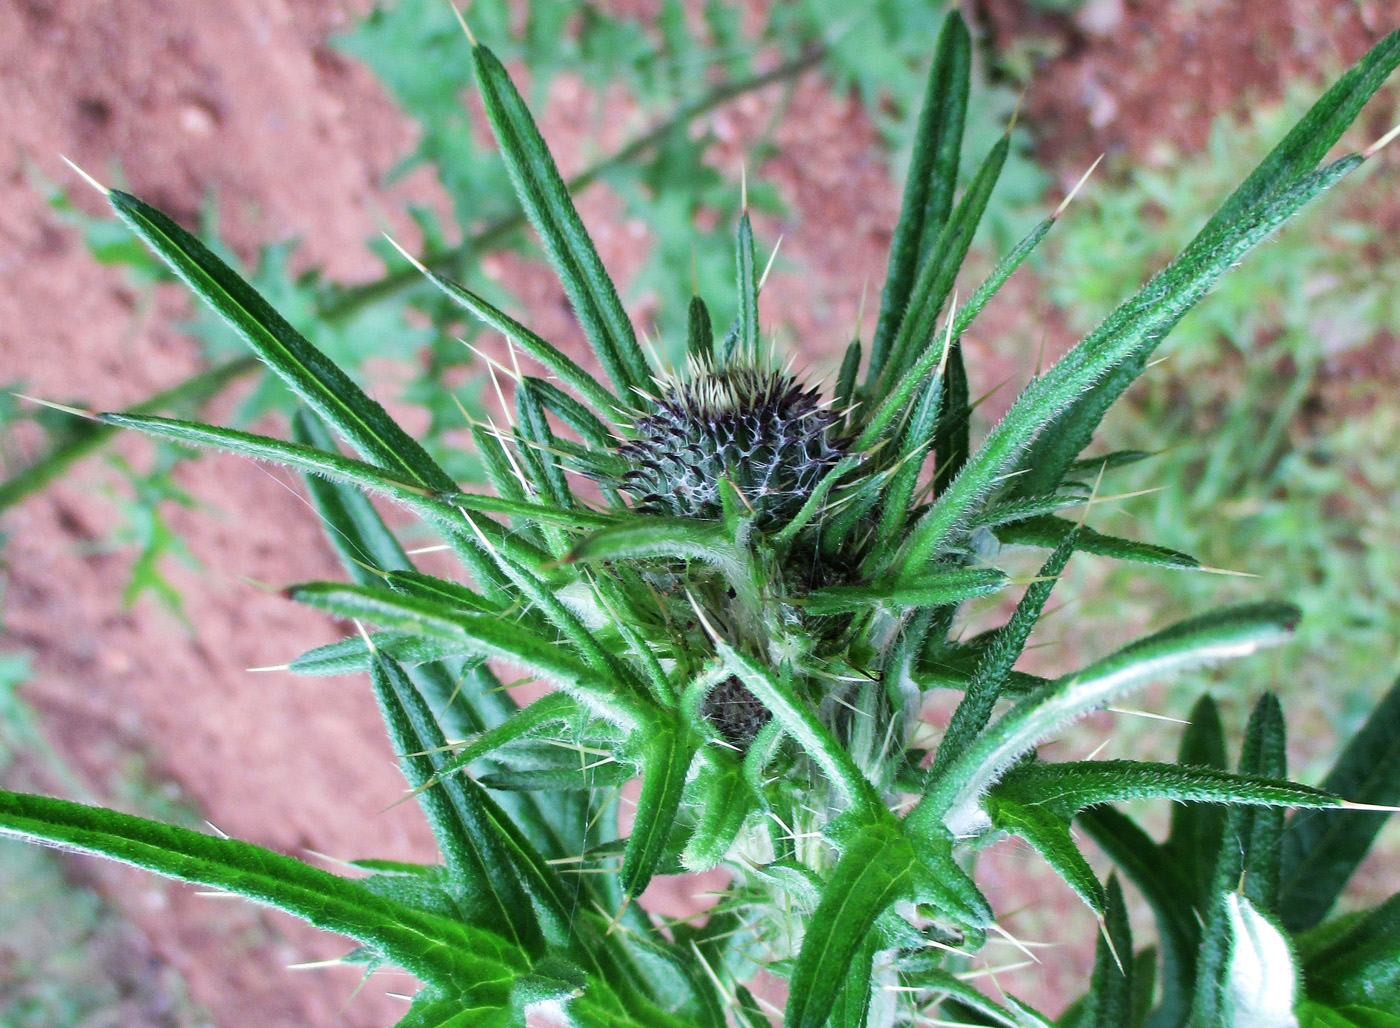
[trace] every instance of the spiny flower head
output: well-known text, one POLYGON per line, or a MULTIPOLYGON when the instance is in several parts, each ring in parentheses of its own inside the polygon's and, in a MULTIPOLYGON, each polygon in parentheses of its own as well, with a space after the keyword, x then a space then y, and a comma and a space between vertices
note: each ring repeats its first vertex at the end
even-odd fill
POLYGON ((798 511, 826 472, 845 456, 848 442, 836 431, 840 416, 822 403, 817 389, 806 388, 787 372, 744 363, 718 367, 694 361, 688 378, 666 382, 651 411, 635 421, 633 437, 617 449, 629 468, 618 483, 643 512, 712 520, 721 516, 720 481, 726 477, 750 507, 759 528, 782 522, 798 511))

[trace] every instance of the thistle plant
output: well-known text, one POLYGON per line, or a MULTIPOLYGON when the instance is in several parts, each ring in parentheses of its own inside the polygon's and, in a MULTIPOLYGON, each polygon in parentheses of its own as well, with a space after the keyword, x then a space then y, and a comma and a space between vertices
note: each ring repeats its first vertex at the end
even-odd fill
POLYGON ((1095 1026, 1394 1025, 1400 1005, 1400 901, 1322 923, 1400 792, 1400 691, 1379 706, 1320 789, 1287 780, 1282 712, 1271 695, 1258 701, 1234 772, 1212 700, 1198 702, 1175 764, 1120 760, 1044 761, 1037 745, 1151 680, 1285 643, 1299 616, 1286 602, 1264 601, 1205 612, 1050 679, 1015 668, 1059 578, 1074 553, 1191 573, 1191 555, 1093 531, 1086 516, 1100 478, 1143 454, 1082 455, 1107 408, 1144 369, 1159 341, 1235 262, 1380 148, 1321 162, 1400 59, 1400 32, 1385 38, 1327 92, 1177 257, 1058 363, 1038 374, 975 450, 961 336, 1066 209, 1047 217, 965 298, 954 285, 1009 149, 1004 136, 956 195, 971 60, 968 31, 953 13, 939 37, 873 338, 850 342, 830 396, 785 368, 759 333, 760 264, 747 212, 737 230, 737 317, 718 332, 703 299, 692 299, 681 367, 648 358, 523 101, 491 50, 470 40, 480 96, 520 199, 591 343, 603 380, 467 287, 421 268, 437 287, 549 374, 514 372, 509 426, 470 426, 494 493, 464 492, 400 426, 192 235, 133 195, 103 189, 114 210, 304 401, 291 441, 156 416, 102 415, 104 423, 299 469, 349 579, 292 586, 287 595, 355 625, 355 635, 308 651, 289 666, 297 674, 367 672, 407 782, 442 851, 432 866, 362 860, 352 877, 247 844, 46 797, 0 793, 0 831, 93 852, 277 906, 358 943, 346 961, 403 968, 423 983, 401 1027, 522 1024, 533 1014, 588 1028, 763 1026, 775 1015, 792 1028, 950 1023, 1033 1026, 1055 1023, 1020 1000, 978 992, 965 971, 998 927, 994 901, 976 883, 975 852, 1007 834, 1027 841, 1096 915, 1102 934, 1084 996, 1058 1023, 1095 1026), (665 923, 636 902, 654 876, 717 869, 732 879, 707 918, 665 923), (365 495, 397 501, 442 537, 464 571, 448 579, 420 573, 365 495), (1117 874, 1101 882, 1070 834, 1073 824, 1097 841, 1155 914, 1157 945, 1135 950, 1117 874), (965 638, 957 614, 969 600, 1024 586, 1006 623, 965 638), (1113 804, 1151 798, 1173 801, 1171 832, 1160 844, 1113 804), (1030 581, 1014 582, 997 561, 1010 546, 1050 551, 1030 581), (962 694, 941 733, 917 719, 924 696, 938 689, 962 694), (519 708, 496 675, 507 666, 554 689, 519 708), (618 827, 619 790, 640 778, 634 821, 625 836, 618 827), (760 970, 787 988, 755 990, 760 970))

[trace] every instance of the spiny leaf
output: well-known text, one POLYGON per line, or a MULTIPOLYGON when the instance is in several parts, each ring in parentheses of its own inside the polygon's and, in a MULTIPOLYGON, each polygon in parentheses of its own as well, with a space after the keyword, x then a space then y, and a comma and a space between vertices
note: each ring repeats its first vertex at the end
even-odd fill
POLYGON ((692 297, 688 309, 687 332, 687 353, 693 360, 702 365, 708 365, 713 359, 714 336, 712 324, 708 309, 699 295, 692 297))
POLYGON ((211 836, 114 811, 38 796, 0 791, 0 832, 39 843, 98 854, 174 878, 221 889, 294 914, 313 925, 362 942, 421 979, 457 991, 471 991, 485 1000, 502 995, 512 979, 528 968, 523 952, 498 935, 467 925, 398 906, 371 893, 361 885, 253 844, 211 836))
POLYGON ((1116 876, 1110 876, 1105 890, 1106 902, 1090 988, 1088 1028, 1125 1028, 1131 1024, 1133 1005, 1133 943, 1124 896, 1116 876))
MULTIPOLYGON (((1082 525, 1078 530, 1079 538, 1076 548, 1083 553, 1177 569, 1197 569, 1201 566, 1198 560, 1187 554, 1157 545, 1105 535, 1082 525)), ((1075 529, 1075 524, 1064 519, 1041 514, 996 527, 994 531, 999 541, 1006 545, 1027 545, 1053 548, 1075 529)), ((1010 500, 1007 505, 1011 506, 1024 501, 1010 500)), ((1031 502, 1039 503, 1044 501, 1031 498, 1031 502)))
POLYGON ((759 351, 758 302, 758 273, 754 253, 754 242, 749 214, 745 210, 740 217, 737 237, 736 256, 738 303, 738 330, 730 349, 723 354, 726 365, 734 359, 734 346, 738 347, 737 351, 741 359, 750 361, 755 360, 759 351))
POLYGON ((1215 660, 1244 656, 1285 641, 1300 617, 1297 609, 1283 603, 1259 603, 1223 608, 1180 623, 1141 640, 1032 694, 993 724, 941 776, 931 781, 925 795, 906 822, 922 826, 944 817, 956 834, 978 823, 977 799, 1020 757, 1057 728, 1100 707, 1130 689, 1155 678, 1215 660))
POLYGON ((911 889, 918 862, 910 845, 893 825, 882 823, 863 829, 845 844, 840 860, 823 888, 818 906, 806 925, 802 946, 790 982, 790 993, 785 1020, 786 1028, 822 1028, 831 1012, 853 960, 879 914, 911 889))
POLYGON ((331 583, 311 583, 288 589, 288 597, 345 618, 360 619, 392 629, 469 642, 477 655, 513 662, 570 693, 602 717, 629 726, 639 726, 652 717, 650 706, 639 703, 626 684, 619 682, 604 669, 587 667, 547 637, 491 615, 464 612, 421 598, 371 588, 331 583))
POLYGON ((910 295, 909 305, 894 340, 888 361, 872 393, 877 396, 881 394, 881 383, 896 383, 917 356, 931 345, 935 335, 936 320, 953 286, 1009 152, 1011 137, 1003 135, 984 160, 953 213, 944 226, 920 270, 910 295))
MULTIPOLYGON (((963 525, 973 509, 1015 461, 1032 472, 1017 479, 1017 489, 1027 494, 1044 494, 1058 485, 1059 475, 1047 477, 1040 467, 1064 468, 1089 440, 1078 442, 1063 460, 1027 449, 1064 410, 1091 390, 1102 396, 1101 382, 1116 368, 1148 352, 1226 272, 1309 201, 1356 168, 1363 158, 1353 155, 1340 160, 1259 201, 1246 210, 1224 232, 1189 250, 1156 276, 1068 354, 1027 387, 956 478, 915 527, 905 548, 903 575, 915 574, 956 529, 963 525)), ((1058 446, 1076 435, 1069 427, 1043 433, 1058 446)))
POLYGON ((258 293, 202 243, 162 213, 123 191, 111 191, 107 196, 116 214, 136 232, 196 294, 212 307, 291 388, 374 464, 417 486, 435 489, 454 488, 454 483, 429 455, 344 373, 281 317, 258 293))
POLYGON ((631 899, 641 895, 660 863, 678 813, 687 773, 697 748, 697 742, 684 725, 656 725, 642 744, 642 785, 636 808, 636 818, 624 852, 621 880, 625 899, 631 899))
POLYGON ((895 227, 868 372, 867 387, 872 386, 882 371, 891 346, 908 307, 910 294, 926 251, 941 230, 951 209, 959 165, 970 78, 971 38, 959 12, 952 11, 945 20, 938 39, 920 114, 899 217, 895 227))
MULTIPOLYGON (((1326 92, 1243 184, 1231 195, 1167 272, 1181 265, 1208 264, 1230 238, 1238 235, 1240 226, 1254 224, 1260 212, 1294 206, 1288 198, 1308 196, 1325 188, 1361 160, 1351 156, 1317 172, 1313 171, 1369 99, 1400 62, 1400 33, 1399 29, 1380 41, 1326 92)), ((1088 442, 1107 409, 1142 372, 1151 353, 1179 319, 1180 313, 1161 322, 1158 330, 1142 338, 1093 389, 1055 413, 1054 425, 1033 445, 1023 465, 1030 471, 1018 485, 1030 491, 1042 492, 1056 481, 1088 442)), ((1142 315, 1136 302, 1119 309, 1128 317, 1112 316, 1104 327, 1127 324, 1142 315)))
POLYGON ((818 589, 791 600, 811 615, 826 615, 858 611, 881 606, 893 609, 942 606, 989 594, 1003 587, 1008 579, 998 568, 968 568, 949 566, 929 569, 919 580, 895 587, 871 586, 831 586, 818 589))
POLYGON ((427 277, 452 300, 511 341, 525 353, 545 367, 573 390, 600 415, 609 416, 625 408, 623 403, 576 363, 544 339, 472 291, 426 269, 422 269, 427 277))
POLYGON ((1071 532, 1060 544, 1027 588, 1011 617, 986 648, 966 686, 964 698, 955 710, 938 748, 931 774, 937 774, 962 753, 986 724, 1008 677, 1041 615, 1052 590, 1077 545, 1078 534, 1071 532))
MULTIPOLYGON (((509 847, 496 833, 487 809, 489 800, 474 782, 459 777, 416 794, 437 842, 451 880, 463 890, 468 920, 510 938, 521 948, 536 955, 542 951, 543 935, 510 857, 509 847)), ((403 669, 382 654, 376 654, 371 665, 371 680, 380 710, 398 754, 401 768, 411 789, 417 790, 432 780, 444 758, 441 752, 445 740, 430 711, 403 669)))
POLYGON ((373 649, 359 635, 314 648, 292 660, 286 669, 295 674, 313 676, 335 675, 370 671, 372 650, 376 649, 403 665, 411 666, 468 655, 472 648, 464 642, 451 642, 402 632, 377 632, 371 638, 373 649))
POLYGON ((473 65, 484 106, 517 193, 528 218, 536 230, 598 358, 620 394, 650 381, 650 372, 631 323, 572 202, 562 177, 524 102, 501 63, 487 47, 478 44, 472 48, 473 65))

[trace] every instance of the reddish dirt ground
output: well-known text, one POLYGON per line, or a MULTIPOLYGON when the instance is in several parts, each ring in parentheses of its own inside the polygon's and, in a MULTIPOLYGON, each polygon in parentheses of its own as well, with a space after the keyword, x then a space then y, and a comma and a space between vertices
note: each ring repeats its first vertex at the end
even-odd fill
MULTIPOLYGON (((75 233, 58 225, 33 186, 33 172, 71 186, 60 152, 101 174, 118 165, 135 191, 190 224, 208 192, 219 196, 224 238, 245 255, 261 240, 299 236, 303 259, 346 281, 373 276, 379 267, 363 244, 396 211, 405 192, 383 189, 385 172, 411 145, 412 133, 366 72, 331 52, 326 38, 369 5, 328 0, 229 0, 215 5, 159 0, 17 0, 0 8, 0 380, 23 379, 28 391, 115 409, 185 377, 198 366, 198 350, 171 325, 186 308, 179 294, 161 291, 148 311, 116 272, 95 266, 75 233)), ((177 572, 193 633, 150 604, 120 609, 128 556, 93 552, 114 518, 97 461, 7 517, 7 644, 33 651, 38 675, 27 694, 53 739, 98 797, 120 803, 110 790, 133 753, 222 831, 286 851, 423 860, 433 852, 426 829, 408 806, 384 812, 401 790, 372 700, 362 682, 247 674, 243 668, 280 663, 332 632, 322 619, 254 586, 337 574, 311 513, 290 480, 232 459, 212 458, 183 466, 179 480, 202 504, 172 519, 209 575, 177 572)), ((1056 182, 1067 186, 1097 152, 1122 149, 1146 161, 1199 146, 1214 114, 1271 98, 1290 77, 1335 69, 1392 26, 1381 2, 1087 3, 1076 19, 1028 16, 1014 0, 987 0, 970 12, 998 46, 1034 40, 1047 51, 1025 109, 1056 182)), ((816 75, 806 76, 777 134, 782 153, 758 172, 779 186, 792 214, 773 228, 803 271, 780 274, 764 297, 798 338, 819 340, 808 359, 830 359, 854 323, 862 282, 879 282, 898 198, 875 132, 854 98, 833 96, 816 75)), ((140 875, 82 864, 145 935, 153 957, 176 968, 218 1025, 370 1025, 388 1024, 404 1005, 373 986, 355 996, 353 971, 286 972, 286 964, 333 955, 345 947, 276 918, 140 875)), ((758 93, 715 115, 717 134, 735 148, 764 121, 775 98, 758 93)), ((535 327, 565 339, 575 330, 547 276, 529 269, 524 294, 546 312, 535 327)), ((1084 956, 1058 951, 1037 976, 1054 1004, 1070 994, 1084 956)), ((601 232, 605 259, 626 277, 634 226, 601 232)), ((567 151, 568 95, 557 96, 545 132, 567 151)), ((604 226, 611 204, 599 193, 583 204, 589 224, 604 226)), ((1006 303, 1035 303, 1033 291, 1015 284, 1006 303)), ((124 451, 141 460, 142 445, 127 440, 124 451)), ((981 331, 999 324, 990 310, 981 331)))

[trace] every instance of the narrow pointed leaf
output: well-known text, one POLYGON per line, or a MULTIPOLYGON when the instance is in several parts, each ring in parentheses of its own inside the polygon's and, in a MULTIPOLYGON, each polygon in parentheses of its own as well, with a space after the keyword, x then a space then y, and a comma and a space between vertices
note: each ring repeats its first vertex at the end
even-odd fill
POLYGON ((1051 732, 1152 679, 1217 660, 1245 656, 1287 640, 1300 615, 1295 608, 1285 604, 1260 603, 1223 608, 1183 622, 1138 641, 1074 674, 1067 675, 1027 698, 993 724, 943 774, 931 782, 923 800, 909 816, 916 825, 921 819, 944 818, 956 835, 979 822, 978 799, 1017 760, 1051 732))
POLYGON ((1077 536, 1071 532, 1037 573, 1036 578, 1027 588, 1008 622, 997 632, 985 650, 966 686, 964 698, 955 710, 938 748, 930 773, 937 774, 963 752, 987 723, 1014 665, 1022 653, 1031 632, 1040 618, 1053 588, 1077 545, 1077 536))
MULTIPOLYGON (((1386 78, 1400 65, 1400 29, 1382 39, 1328 90, 1239 188, 1231 195, 1183 253, 1182 260, 1193 262, 1209 253, 1255 217, 1255 213, 1278 202, 1341 165, 1341 161, 1320 173, 1313 171, 1386 78)), ((1120 368, 1114 370, 1094 390, 1057 416, 1058 428, 1044 435, 1025 465, 1033 469, 1023 486, 1041 492, 1045 484, 1056 480, 1088 442, 1107 408, 1145 368, 1152 349, 1174 324, 1174 320, 1153 338, 1149 338, 1120 368)))
POLYGON ((848 803, 867 814, 883 807, 871 784, 866 780, 836 737, 817 715, 768 669, 736 651, 723 640, 716 640, 715 644, 721 659, 767 709, 843 794, 848 803))
POLYGON ((651 376, 630 320, 570 198, 568 190, 535 123, 504 67, 490 50, 478 44, 472 50, 473 65, 486 112, 522 206, 537 233, 598 358, 620 394, 648 382, 651 376))
POLYGON ((360 619, 397 631, 414 632, 451 641, 459 639, 470 643, 474 652, 483 657, 509 661, 568 692, 604 718, 634 727, 652 716, 648 708, 639 704, 624 685, 618 683, 603 670, 587 667, 549 638, 493 615, 462 612, 421 598, 377 589, 333 583, 310 583, 287 590, 290 598, 347 619, 360 619))
POLYGON ((888 361, 875 387, 875 396, 881 393, 880 382, 896 383, 921 352, 930 347, 935 337, 937 318, 948 298, 1009 152, 1010 136, 1003 136, 986 157, 951 216, 945 224, 920 271, 909 297, 909 305, 892 345, 888 361))
MULTIPOLYGON (((758 353, 758 273, 754 252, 754 242, 750 218, 746 210, 740 217, 737 237, 736 254, 738 305, 738 331, 733 342, 741 359, 754 360, 758 353)), ((733 351, 723 354, 726 364, 734 357, 733 351)))
MULTIPOLYGON (((497 835, 486 807, 489 802, 475 783, 457 778, 417 792, 417 797, 444 858, 448 874, 465 893, 470 921, 508 937, 527 952, 538 954, 544 941, 531 905, 511 861, 509 846, 497 835)), ((430 711, 403 669, 381 654, 377 654, 370 669, 374 691, 409 787, 416 790, 432 781, 445 756, 441 751, 445 740, 430 711)))
POLYGON ((685 727, 677 725, 654 730, 643 743, 641 791, 638 798, 635 821, 624 852, 621 880, 624 896, 629 899, 640 896, 660 865, 678 813, 687 774, 696 750, 696 741, 685 727))
POLYGON ((937 237, 951 209, 959 166, 971 69, 971 39, 961 15, 953 10, 945 20, 938 39, 921 109, 899 217, 896 223, 871 353, 867 385, 872 385, 879 376, 909 304, 909 299, 927 244, 937 237))
POLYGON ((1089 1013, 1085 1028, 1127 1028, 1132 1022, 1133 1000, 1133 944, 1125 900, 1116 876, 1110 876, 1105 891, 1106 903, 1090 986, 1089 1013))
POLYGON ((998 568, 965 568, 951 566, 931 569, 919 580, 895 587, 867 586, 831 586, 815 590, 793 600, 810 615, 825 615, 859 611, 875 607, 894 609, 941 606, 958 603, 994 592, 1003 587, 1008 579, 998 568))
POLYGON ((759 807, 760 800, 749 785, 741 761, 714 745, 702 749, 702 760, 693 786, 696 799, 694 805, 698 813, 697 823, 682 855, 682 863, 691 871, 707 871, 718 865, 728 852, 748 815, 759 807))
POLYGON ((802 946, 792 975, 785 1022, 786 1028, 822 1028, 831 1012, 853 960, 879 914, 911 890, 918 863, 912 848, 895 826, 883 823, 865 829, 847 843, 833 873, 824 886, 819 904, 806 926, 802 946))
POLYGON ((334 364, 281 317, 256 291, 197 239, 159 211, 122 191, 113 191, 107 196, 115 212, 155 251, 188 286, 218 313, 286 384, 374 464, 412 484, 434 489, 453 488, 453 481, 420 446, 334 364))
POLYGON ((713 360, 714 335, 709 310, 699 295, 692 297, 688 308, 687 331, 687 355, 702 366, 706 366, 713 360))
MULTIPOLYGON (((312 649, 292 660, 287 667, 289 671, 297 675, 319 676, 336 675, 369 671, 373 651, 360 636, 352 636, 342 640, 312 649)), ((373 647, 402 665, 411 666, 464 656, 471 653, 471 646, 461 642, 453 642, 401 632, 378 632, 371 636, 373 647)))
MULTIPOLYGON (((1200 562, 1188 554, 1152 544, 1105 535, 1083 525, 1079 530, 1078 550, 1089 554, 1177 569, 1199 569, 1200 562)), ((1075 528, 1074 524, 1066 519, 1043 515, 1021 520, 995 528, 995 534, 1004 545, 1026 545, 1053 548, 1075 528)))
POLYGON ((608 416, 625 407, 617 398, 575 362, 534 332, 472 291, 428 270, 427 277, 452 300, 511 341, 530 357, 545 367, 573 390, 600 415, 608 416))
POLYGON ((952 533, 962 527, 974 508, 1016 461, 1031 472, 1017 478, 1017 489, 1027 494, 1051 492, 1061 479, 1059 473, 1090 441, 1059 415, 1093 389, 1096 404, 1116 391, 1105 384, 1116 368, 1129 366, 1154 348, 1164 335, 1206 294, 1219 278, 1307 203, 1360 165, 1360 155, 1341 159, 1252 205, 1224 232, 1184 254, 1156 276, 1068 354, 1028 386, 957 477, 916 526, 906 547, 905 574, 913 574, 952 533), (1040 437, 1054 452, 1026 451, 1040 437), (1044 430, 1058 419, 1060 426, 1053 431, 1044 430), (1058 469, 1053 476, 1042 469, 1058 469))
POLYGON ((1199 922, 1188 877, 1182 874, 1177 863, 1130 818, 1112 807, 1095 807, 1081 812, 1077 823, 1105 852, 1142 893, 1152 910, 1162 950, 1162 1000, 1151 1021, 1153 1025, 1174 1027, 1182 1023, 1189 1010, 1191 992, 1194 987, 1196 950, 1199 933, 1199 922))
MULTIPOLYGON (((858 420, 859 434, 852 450, 864 450, 876 444, 889 426, 908 403, 924 380, 938 365, 942 358, 942 345, 933 345, 925 348, 867 416, 858 420)), ((953 316, 951 330, 944 329, 940 336, 958 339, 1005 282, 1043 239, 1056 222, 1051 218, 1042 221, 1008 253, 1000 259, 990 274, 953 316)))
POLYGON ((220 889, 292 913, 313 925, 362 942, 424 981, 459 990, 480 990, 483 996, 499 994, 526 966, 524 954, 496 934, 398 906, 347 880, 270 850, 244 842, 212 836, 113 811, 43 797, 0 791, 0 832, 43 844, 98 854, 171 877, 220 889))

